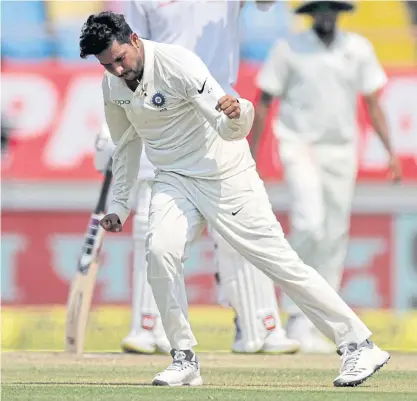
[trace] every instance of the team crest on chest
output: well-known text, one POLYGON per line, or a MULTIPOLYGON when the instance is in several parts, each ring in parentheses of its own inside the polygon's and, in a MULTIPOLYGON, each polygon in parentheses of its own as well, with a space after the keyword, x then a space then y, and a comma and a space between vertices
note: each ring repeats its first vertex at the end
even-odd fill
POLYGON ((157 107, 161 107, 165 105, 166 100, 165 96, 160 92, 156 92, 152 97, 152 101, 153 105, 157 107))

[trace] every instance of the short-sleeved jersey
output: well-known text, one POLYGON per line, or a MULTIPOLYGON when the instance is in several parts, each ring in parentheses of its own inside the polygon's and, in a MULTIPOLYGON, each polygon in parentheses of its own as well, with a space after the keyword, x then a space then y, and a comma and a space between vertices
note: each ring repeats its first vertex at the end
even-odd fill
POLYGON ((338 31, 337 37, 330 47, 326 47, 312 30, 311 30, 291 36, 288 40, 277 42, 257 77, 257 85, 263 91, 280 98, 280 107, 274 126, 277 136, 282 139, 296 135, 310 142, 343 143, 353 141, 357 133, 356 100, 359 93, 368 95, 382 88, 387 83, 387 77, 377 59, 372 46, 368 40, 357 34, 338 31))

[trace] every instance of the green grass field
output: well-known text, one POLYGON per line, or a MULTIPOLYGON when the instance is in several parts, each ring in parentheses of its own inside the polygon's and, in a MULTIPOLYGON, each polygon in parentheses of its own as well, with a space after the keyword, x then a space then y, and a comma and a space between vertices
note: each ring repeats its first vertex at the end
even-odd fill
POLYGON ((337 373, 339 361, 337 356, 299 355, 288 356, 234 355, 226 353, 199 353, 205 385, 197 388, 176 388, 154 387, 149 385, 154 374, 166 367, 170 360, 168 356, 141 356, 118 354, 89 354, 78 358, 62 353, 41 353, 7 352, 2 354, 2 401, 49 401, 53 400, 66 401, 90 400, 127 401, 132 400, 157 401, 220 400, 247 401, 272 400, 295 401, 303 400, 338 401, 374 401, 417 401, 417 355, 394 354, 389 364, 360 387, 354 388, 333 388, 332 381, 337 373))

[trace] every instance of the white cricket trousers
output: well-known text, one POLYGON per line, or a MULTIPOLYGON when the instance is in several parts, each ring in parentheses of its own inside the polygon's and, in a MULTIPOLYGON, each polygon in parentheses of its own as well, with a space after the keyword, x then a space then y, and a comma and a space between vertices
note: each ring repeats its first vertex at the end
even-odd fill
MULTIPOLYGON (((292 247, 304 262, 316 269, 329 283, 335 291, 339 291, 343 274, 345 260, 347 252, 351 210, 357 174, 357 153, 355 143, 339 144, 309 144, 295 136, 280 141, 279 151, 290 196, 290 232, 289 241, 292 247)), ((291 302, 285 307, 290 315, 299 314, 300 310, 291 302)))
POLYGON ((173 349, 189 349, 197 344, 188 320, 188 309, 183 270, 183 263, 186 259, 188 246, 201 232, 207 222, 213 226, 237 251, 256 267, 260 269, 283 289, 322 332, 339 346, 346 343, 361 343, 370 337, 371 333, 365 325, 322 277, 312 268, 304 264, 285 239, 282 229, 273 212, 263 183, 254 167, 223 180, 208 180, 191 178, 168 172, 157 173, 153 186, 150 210, 150 226, 147 240, 148 280, 152 288, 165 331, 173 349))
MULTIPOLYGON (((225 294, 238 316, 241 333, 240 349, 249 352, 257 352, 264 346, 267 335, 270 342, 281 338, 285 333, 281 325, 275 290, 272 281, 256 268, 251 265, 224 240, 214 229, 209 232, 216 243, 215 256, 225 294)), ((165 334, 163 330, 159 312, 150 286, 147 280, 146 248, 145 243, 146 234, 148 230, 148 220, 151 195, 151 188, 147 179, 137 181, 131 192, 130 201, 131 209, 135 211, 133 222, 134 256, 133 273, 131 334, 138 335, 143 330, 151 328, 156 338, 157 344, 166 342, 165 334)))

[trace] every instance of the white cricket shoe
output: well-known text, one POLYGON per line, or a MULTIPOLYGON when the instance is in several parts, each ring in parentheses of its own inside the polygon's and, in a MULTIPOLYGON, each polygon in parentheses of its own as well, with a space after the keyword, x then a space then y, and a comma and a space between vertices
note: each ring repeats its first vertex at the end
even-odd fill
POLYGON ((157 351, 160 353, 167 354, 170 352, 171 346, 167 338, 165 336, 161 338, 156 337, 156 343, 157 351))
POLYGON ((313 354, 332 354, 336 353, 336 346, 320 332, 314 328, 308 334, 308 336, 302 337, 300 340, 300 350, 302 353, 313 354))
POLYGON ((121 347, 124 352, 131 353, 145 354, 164 353, 169 353, 171 347, 167 339, 165 338, 156 339, 154 333, 149 330, 141 330, 136 332, 131 332, 127 337, 123 339, 121 343, 121 347))
POLYGON ((285 334, 285 332, 279 333, 272 332, 271 334, 267 336, 265 340, 258 339, 256 342, 246 343, 240 337, 232 346, 232 352, 237 353, 254 354, 258 353, 275 354, 293 354, 299 351, 300 345, 298 341, 288 338, 285 334))
POLYGON ((340 374, 333 382, 335 387, 352 387, 357 386, 363 383, 389 361, 391 355, 377 347, 371 340, 367 340, 358 346, 357 344, 350 344, 337 351, 341 356, 342 364, 340 370, 340 374))
POLYGON ((260 352, 270 354, 292 354, 297 353, 300 349, 300 343, 296 340, 288 338, 283 330, 281 328, 281 332, 275 330, 267 337, 263 346, 260 352))
POLYGON ((313 324, 305 315, 297 315, 295 316, 290 316, 287 323, 286 328, 288 338, 298 341, 300 345, 300 352, 311 354, 328 354, 336 352, 336 346, 327 339, 313 324))
POLYGON ((259 339, 259 341, 247 342, 245 342, 242 340, 235 341, 232 346, 232 352, 235 353, 254 354, 260 352, 262 349, 263 344, 262 340, 259 339))
POLYGON ((199 386, 203 384, 203 380, 200 374, 200 369, 199 362, 195 354, 192 350, 176 350, 172 349, 171 353, 173 360, 172 364, 166 368, 163 372, 157 374, 152 381, 152 385, 159 386, 199 386))

